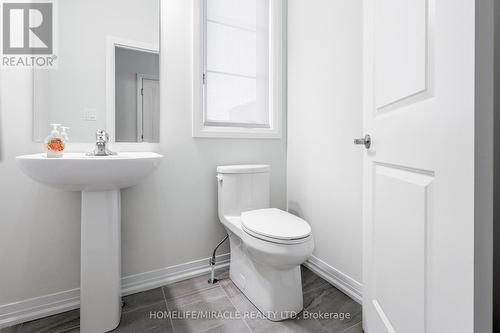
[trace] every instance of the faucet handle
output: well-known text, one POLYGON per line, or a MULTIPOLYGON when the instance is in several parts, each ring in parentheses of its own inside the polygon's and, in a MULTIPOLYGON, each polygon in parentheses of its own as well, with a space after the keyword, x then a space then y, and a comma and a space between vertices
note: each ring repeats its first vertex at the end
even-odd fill
POLYGON ((98 129, 96 132, 96 141, 101 142, 108 142, 109 140, 109 134, 104 130, 98 129))
POLYGON ((109 142, 109 134, 104 130, 98 129, 96 132, 96 145, 95 150, 91 152, 86 155, 93 156, 102 156, 117 155, 117 153, 115 152, 110 151, 107 147, 107 143, 109 142))

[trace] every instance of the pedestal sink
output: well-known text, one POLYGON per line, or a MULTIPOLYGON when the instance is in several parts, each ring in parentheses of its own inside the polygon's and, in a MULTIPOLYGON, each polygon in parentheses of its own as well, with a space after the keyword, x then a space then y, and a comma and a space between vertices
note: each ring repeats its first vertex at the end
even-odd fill
POLYGON ((65 153, 62 158, 48 158, 43 154, 24 155, 16 158, 19 166, 26 175, 39 182, 59 189, 82 192, 81 223, 81 291, 80 328, 82 333, 98 333, 110 331, 118 326, 121 314, 121 248, 120 215, 120 189, 135 185, 157 168, 163 156, 150 152, 135 152, 133 153, 121 153, 111 156, 87 156, 83 153, 65 153))

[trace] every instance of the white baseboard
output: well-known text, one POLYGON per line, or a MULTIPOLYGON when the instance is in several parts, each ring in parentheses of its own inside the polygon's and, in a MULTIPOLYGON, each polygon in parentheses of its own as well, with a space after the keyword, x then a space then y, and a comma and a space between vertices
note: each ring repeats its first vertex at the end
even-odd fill
MULTIPOLYGON (((123 296, 155 288, 205 274, 210 271, 209 262, 210 257, 186 263, 157 270, 129 276, 122 278, 122 294, 123 296)), ((217 255, 216 268, 221 268, 229 266, 230 257, 230 253, 217 255)))
MULTIPOLYGON (((6 327, 79 308, 80 306, 80 290, 77 288, 69 290, 42 296, 4 305, 0 305, 0 329, 6 327)), ((122 278, 122 294, 123 296, 155 288, 208 273, 210 270, 208 263, 209 258, 206 258, 194 261, 143 273, 127 276, 122 278)), ((227 253, 217 256, 217 268, 222 268, 228 266, 230 255, 227 253)))
POLYGON ((303 264, 312 271, 327 281, 346 294, 358 303, 362 304, 362 284, 331 266, 314 256, 311 256, 308 261, 303 264))
MULTIPOLYGON (((0 328, 6 327, 75 309, 80 308, 80 292, 78 288, 42 296, 0 306, 0 328)), ((148 272, 122 277, 122 295, 127 295, 155 288, 208 273, 210 269, 208 264, 209 257, 198 260, 148 272)), ((362 299, 362 285, 350 277, 312 255, 304 264, 309 269, 345 293, 360 304, 362 299)), ((229 266, 230 255, 228 253, 217 256, 217 269, 229 266)))

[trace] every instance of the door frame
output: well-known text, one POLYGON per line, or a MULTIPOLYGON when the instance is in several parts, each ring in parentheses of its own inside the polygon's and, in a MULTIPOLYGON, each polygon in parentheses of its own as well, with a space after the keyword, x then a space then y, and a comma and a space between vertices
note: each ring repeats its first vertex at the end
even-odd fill
POLYGON ((112 36, 108 36, 106 42, 106 131, 108 132, 111 142, 115 142, 115 103, 116 93, 115 89, 116 79, 115 71, 116 57, 116 48, 120 48, 138 51, 148 53, 159 54, 160 52, 159 44, 154 44, 112 36))
POLYGON ((495 82, 499 75, 495 68, 500 65, 500 61, 496 60, 495 49, 500 42, 500 38, 495 35, 495 26, 500 27, 500 19, 495 21, 496 4, 494 0, 475 1, 475 101, 474 170, 475 183, 474 188, 474 332, 491 332, 498 327, 500 320, 496 319, 497 323, 493 323, 494 318, 499 318, 500 308, 492 305, 500 303, 500 288, 494 286, 494 281, 500 279, 494 270, 500 271, 496 266, 500 266, 493 261, 494 253, 500 253, 500 245, 494 245, 495 237, 494 218, 500 210, 498 208, 500 199, 494 198, 494 192, 498 190, 499 185, 494 184, 494 173, 500 174, 500 163, 494 163, 495 159, 500 161, 500 149, 494 148, 494 144, 500 143, 500 117, 494 117, 495 106, 500 100, 500 96, 495 97, 495 82))
POLYGON ((143 95, 142 91, 143 87, 143 79, 151 80, 155 81, 159 81, 159 75, 152 75, 146 74, 136 73, 136 80, 137 106, 136 110, 137 114, 137 142, 144 142, 142 137, 143 133, 142 129, 143 121, 143 95))

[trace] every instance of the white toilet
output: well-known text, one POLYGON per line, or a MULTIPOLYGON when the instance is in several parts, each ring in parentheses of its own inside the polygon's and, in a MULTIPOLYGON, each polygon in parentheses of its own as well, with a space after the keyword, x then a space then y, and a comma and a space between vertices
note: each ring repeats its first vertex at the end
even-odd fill
POLYGON ((299 217, 275 208, 270 208, 270 167, 266 165, 217 166, 218 192, 218 206, 219 218, 229 234, 231 258, 230 267, 230 278, 254 305, 269 319, 275 321, 287 319, 299 313, 303 308, 303 301, 300 266, 312 254, 314 243, 309 224, 299 217))

